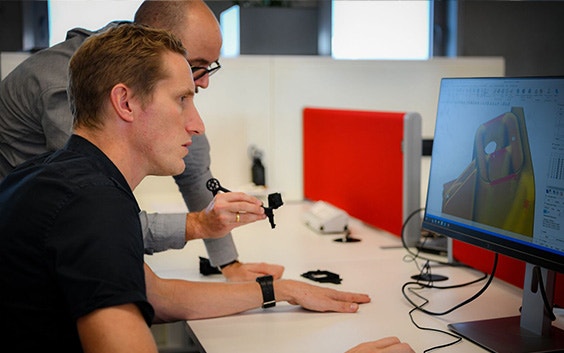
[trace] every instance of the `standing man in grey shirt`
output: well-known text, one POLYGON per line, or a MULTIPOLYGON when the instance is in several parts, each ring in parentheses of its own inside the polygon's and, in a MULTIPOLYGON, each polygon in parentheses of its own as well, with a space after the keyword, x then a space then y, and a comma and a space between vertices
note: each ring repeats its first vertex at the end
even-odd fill
MULTIPOLYGON (((104 28, 96 32, 78 28, 68 32, 65 41, 31 56, 10 73, 0 84, 0 181, 16 166, 34 156, 61 148, 71 134, 73 120, 69 107, 66 89, 67 85, 67 67, 71 56, 89 36, 115 26, 119 23, 110 23, 104 28)), ((253 202, 248 195, 237 193, 218 194, 214 199, 205 187, 206 181, 211 178, 210 165, 209 143, 205 135, 194 137, 191 152, 185 159, 186 168, 183 173, 174 177, 190 212, 186 214, 154 214, 140 213, 146 252, 150 254, 157 251, 182 248, 188 239, 207 237, 204 241, 212 265, 219 267, 226 278, 231 281, 252 280, 259 276, 270 274, 279 279, 284 271, 282 266, 263 263, 243 263, 238 261, 238 254, 230 231, 235 227, 253 222, 261 218, 251 214, 237 214, 230 218, 225 216, 230 205, 253 202)), ((188 49, 188 56, 197 90, 208 88, 209 77, 220 68, 218 60, 222 41, 219 25, 215 16, 202 0, 187 1, 145 1, 136 12, 134 22, 168 30, 177 35, 188 49)))

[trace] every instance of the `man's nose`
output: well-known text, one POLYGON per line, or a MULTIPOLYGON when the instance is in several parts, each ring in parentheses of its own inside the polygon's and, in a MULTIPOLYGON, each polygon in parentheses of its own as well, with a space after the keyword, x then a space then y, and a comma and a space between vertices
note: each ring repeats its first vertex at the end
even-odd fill
POLYGON ((191 134, 196 135, 200 135, 204 133, 205 131, 205 126, 203 121, 198 111, 194 105, 193 111, 191 112, 187 122, 187 131, 191 134))
POLYGON ((198 90, 198 88, 206 89, 209 85, 209 74, 205 74, 204 76, 195 81, 195 84, 198 90))

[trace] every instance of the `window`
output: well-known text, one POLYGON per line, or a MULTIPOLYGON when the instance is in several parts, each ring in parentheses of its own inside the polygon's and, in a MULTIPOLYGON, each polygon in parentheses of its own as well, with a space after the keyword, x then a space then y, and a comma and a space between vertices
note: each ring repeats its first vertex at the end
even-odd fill
POLYGON ((239 5, 235 5, 222 12, 220 16, 220 22, 223 39, 221 54, 224 57, 237 57, 240 53, 240 32, 239 34, 240 27, 239 22, 240 14, 239 5))
POLYGON ((113 20, 133 20, 134 15, 143 0, 99 0, 95 1, 87 0, 49 0, 49 31, 50 35, 49 42, 50 46, 65 40, 67 31, 78 26, 89 30, 97 30, 113 20))
MULTIPOLYGON (((332 0, 332 56, 337 59, 385 59, 394 60, 398 59, 417 60, 429 59, 431 47, 432 1, 424 0, 381 0, 377 1, 355 0, 332 0)), ((70 28, 79 27, 95 31, 113 20, 132 20, 134 15, 142 0, 49 0, 50 46, 65 39, 66 33, 70 28)), ((239 56, 239 44, 238 23, 239 18, 238 7, 235 6, 221 15, 221 21, 224 40, 222 56, 239 56)))
POLYGON ((431 42, 430 38, 432 7, 432 1, 410 0, 394 1, 332 0, 332 56, 337 59, 428 59, 430 55, 431 42))

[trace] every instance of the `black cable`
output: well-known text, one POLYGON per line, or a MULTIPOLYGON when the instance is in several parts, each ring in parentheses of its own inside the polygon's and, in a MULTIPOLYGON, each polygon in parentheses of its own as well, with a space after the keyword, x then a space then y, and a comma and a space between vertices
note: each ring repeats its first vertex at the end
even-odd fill
MULTIPOLYGON (((446 286, 435 285, 433 281, 426 281, 430 284, 428 284, 422 281, 411 282, 405 283, 408 284, 417 284, 424 288, 426 288, 433 289, 431 288, 440 289, 451 289, 464 287, 472 284, 480 282, 487 278, 488 278, 488 274, 484 272, 482 272, 482 276, 476 279, 472 280, 468 282, 446 286)), ((430 266, 425 265, 424 268, 427 267, 430 269, 430 266)))
POLYGON ((407 250, 408 253, 415 257, 419 257, 419 249, 417 253, 414 253, 410 250, 405 241, 405 230, 407 225, 411 219, 412 218, 419 213, 425 210, 425 208, 420 208, 416 210, 409 214, 405 221, 403 222, 400 233, 400 238, 402 242, 403 247, 407 250))
POLYGON ((538 283, 540 287, 541 294, 545 308, 546 311, 551 321, 555 321, 556 317, 549 301, 546 294, 541 268, 540 266, 534 266, 533 270, 536 275, 535 277, 538 278, 538 283))
POLYGON ((415 215, 423 211, 423 207, 412 212, 406 219, 402 225, 400 237, 404 248, 412 258, 420 272, 420 277, 430 279, 426 282, 418 281, 405 283, 402 287, 402 294, 413 307, 409 312, 410 320, 418 329, 442 333, 455 339, 450 342, 425 349, 423 353, 426 353, 434 350, 451 346, 461 341, 462 337, 453 333, 444 330, 428 327, 424 327, 417 324, 413 316, 414 311, 420 311, 426 314, 435 316, 444 315, 449 313, 473 301, 481 295, 488 288, 492 281, 496 271, 498 259, 498 253, 495 254, 494 262, 490 277, 481 290, 466 300, 443 312, 433 312, 423 308, 430 301, 414 291, 425 288, 448 289, 463 287, 482 281, 488 277, 487 273, 483 272, 481 277, 466 283, 444 286, 435 286, 431 272, 430 262, 453 267, 464 267, 474 269, 470 266, 463 264, 454 264, 420 256, 420 249, 415 253, 409 249, 405 241, 405 230, 408 223, 415 215), (416 285, 420 288, 409 288, 409 292, 423 300, 423 304, 417 305, 411 300, 405 290, 409 285, 416 285), (426 262, 422 269, 418 267, 417 259, 425 260, 426 262), (427 277, 422 275, 427 273, 427 277))
MULTIPOLYGON (((423 304, 416 306, 411 310, 409 312, 409 316, 411 321, 418 329, 428 331, 441 333, 449 336, 454 338, 454 341, 430 347, 424 350, 424 353, 426 353, 437 349, 444 348, 451 346, 461 341, 462 337, 453 333, 443 330, 430 327, 425 327, 418 324, 413 317, 413 313, 422 307, 429 303, 429 300, 419 294, 414 292, 416 289, 411 288, 410 291, 421 299, 423 300, 423 304)), ((424 289, 423 285, 418 289, 424 289)), ((427 267, 428 263, 424 266, 427 267)))
POLYGON ((450 263, 446 261, 442 261, 421 256, 419 248, 415 254, 407 245, 405 241, 405 232, 407 225, 412 218, 419 213, 425 210, 425 208, 420 208, 410 213, 402 225, 400 233, 400 237, 402 244, 404 248, 412 257, 416 259, 418 258, 424 260, 433 262, 441 265, 445 265, 453 267, 460 267, 473 268, 465 264, 457 263, 450 263))
MULTIPOLYGON (((402 287, 402 292, 406 300, 418 310, 429 315, 438 316, 444 315, 449 313, 473 301, 481 295, 489 286, 493 280, 496 271, 498 260, 498 255, 499 254, 495 253, 494 262, 491 274, 488 279, 485 285, 475 294, 471 297, 449 309, 443 312, 433 312, 422 308, 422 305, 418 305, 413 302, 405 292, 405 288, 410 285, 417 285, 423 288, 450 289, 465 286, 471 283, 475 283, 482 280, 482 279, 477 280, 467 283, 459 285, 447 286, 442 287, 434 285, 430 285, 419 282, 409 282, 405 283, 402 287)), ((408 290, 413 293, 412 287, 408 290)))
MULTIPOLYGON (((431 262, 451 267, 461 267, 470 269, 475 270, 474 268, 468 265, 461 263, 451 263, 447 261, 442 261, 435 259, 425 257, 420 255, 420 249, 415 253, 408 247, 405 241, 405 232, 407 225, 412 218, 419 213, 425 210, 425 208, 419 208, 410 213, 406 219, 403 223, 401 228, 400 237, 402 244, 404 248, 412 258, 420 272, 422 271, 419 266, 415 260, 420 259, 431 262)), ((488 276, 486 272, 482 272, 482 277, 479 279, 465 284, 457 285, 460 287, 478 282, 484 279, 488 276)), ((404 259, 408 256, 409 255, 405 255, 404 259)), ((457 286, 451 287, 456 288, 457 286)))
MULTIPOLYGON (((482 289, 470 298, 459 304, 443 312, 433 312, 422 308, 429 303, 428 299, 417 293, 415 291, 419 289, 429 288, 448 289, 465 286, 483 280, 483 277, 467 283, 457 285, 443 286, 434 286, 431 281, 427 284, 418 281, 416 282, 407 282, 402 287, 402 293, 406 299, 413 307, 413 309, 409 311, 410 320, 418 329, 442 333, 454 338, 455 340, 444 344, 438 345, 425 349, 423 353, 426 353, 434 350, 451 346, 461 341, 462 337, 453 333, 444 330, 420 326, 413 317, 413 313, 416 311, 420 311, 426 314, 435 316, 444 315, 449 313, 469 303, 479 297, 490 285, 494 277, 497 267, 498 255, 496 252, 492 271, 490 277, 482 289), (419 288, 409 288, 409 291, 418 297, 423 300, 423 304, 417 305, 409 298, 405 291, 406 286, 414 284, 419 286, 419 288)), ((428 262, 424 267, 428 268, 428 262)))
POLYGON ((429 327, 425 327, 420 325, 415 321, 413 317, 413 313, 417 310, 417 308, 413 308, 413 309, 409 311, 410 320, 418 329, 428 331, 441 333, 445 334, 454 338, 455 340, 448 343, 442 344, 428 348, 423 351, 425 353, 429 352, 433 350, 447 347, 451 346, 461 341, 462 337, 460 336, 447 331, 429 327))

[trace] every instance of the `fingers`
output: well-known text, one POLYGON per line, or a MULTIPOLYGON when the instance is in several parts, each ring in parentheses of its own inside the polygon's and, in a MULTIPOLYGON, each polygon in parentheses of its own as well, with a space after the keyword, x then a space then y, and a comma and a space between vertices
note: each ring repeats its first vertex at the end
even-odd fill
POLYGON ((382 352, 383 353, 415 353, 415 352, 409 344, 405 343, 398 343, 384 348, 382 352))
POLYGON ((244 265, 246 269, 250 273, 255 276, 253 279, 260 276, 268 275, 272 275, 275 280, 281 278, 284 271, 284 267, 280 265, 271 264, 263 263, 245 263, 244 265))
POLYGON ((203 238, 214 238, 224 236, 235 228, 239 226, 266 219, 267 216, 260 200, 256 198, 240 192, 230 192, 228 193, 221 193, 215 196, 203 212, 190 212, 187 217, 191 217, 192 222, 187 222, 187 234, 204 234, 203 238), (193 230, 188 226, 192 224, 193 230))
POLYGON ((359 303, 338 300, 327 298, 323 299, 325 300, 320 299, 318 303, 314 303, 310 302, 297 301, 291 304, 296 304, 300 305, 306 309, 313 311, 322 312, 352 313, 356 313, 360 308, 359 303))
POLYGON ((397 337, 386 337, 381 339, 374 341, 365 342, 358 345, 347 351, 346 353, 414 353, 414 350, 406 343, 401 343, 397 337))
POLYGON ((382 348, 394 345, 395 344, 400 343, 400 340, 396 337, 393 336, 389 337, 385 337, 373 342, 374 347, 382 348))
POLYGON ((264 214, 264 209, 260 200, 244 193, 236 192, 220 194, 215 196, 214 204, 213 206, 216 211, 229 212, 233 213, 233 220, 236 220, 237 211, 240 215, 240 222, 244 222, 248 218, 255 220, 257 215, 262 217, 264 214), (250 213, 253 217, 247 217, 250 213))
POLYGON ((226 211, 226 216, 222 218, 225 219, 227 223, 233 223, 233 226, 237 227, 238 226, 248 224, 254 222, 258 220, 262 220, 266 218, 266 214, 262 213, 257 214, 253 213, 240 211, 236 212, 230 212, 226 211))
POLYGON ((353 313, 357 312, 359 308, 359 304, 355 303, 345 302, 336 302, 336 307, 334 310, 330 310, 333 311, 343 313, 353 313))
POLYGON ((328 291, 325 295, 327 296, 329 300, 327 303, 328 307, 325 311, 331 311, 347 313, 352 313, 357 312, 359 308, 359 304, 362 304, 370 302, 370 297, 366 294, 346 292, 343 292, 330 289, 324 289, 328 291))
POLYGON ((244 204, 252 205, 257 206, 262 206, 262 201, 255 197, 242 192, 231 192, 229 193, 222 193, 215 196, 216 199, 231 203, 240 202, 244 204))
POLYGON ((262 263, 237 263, 226 267, 222 269, 222 274, 226 277, 228 281, 254 281, 258 277, 266 275, 272 275, 276 279, 280 279, 284 271, 284 266, 262 263))
POLYGON ((300 305, 304 308, 309 310, 321 312, 332 312, 353 313, 359 310, 359 304, 370 302, 370 298, 367 294, 345 292, 339 291, 333 289, 316 286, 299 281, 289 280, 275 281, 275 293, 280 293, 280 298, 277 294, 277 299, 285 300, 292 304, 296 304, 300 305), (289 298, 285 298, 285 294, 289 294, 289 298), (276 290, 280 287, 280 291, 276 290))
POLYGON ((344 313, 354 313, 358 311, 360 307, 359 304, 361 304, 369 302, 371 300, 365 301, 366 300, 358 301, 344 301, 336 299, 335 298, 332 302, 333 307, 325 311, 332 311, 344 313))
POLYGON ((282 276, 284 272, 285 267, 280 265, 266 264, 261 264, 265 267, 261 270, 262 274, 260 275, 268 275, 268 274, 272 275, 274 279, 280 279, 282 276))
POLYGON ((356 303, 361 304, 368 303, 372 300, 371 299, 367 294, 347 292, 337 291, 333 291, 331 296, 334 300, 339 301, 351 303, 356 303))
POLYGON ((256 198, 240 192, 230 192, 216 195, 210 203, 201 218, 204 229, 208 230, 207 234, 218 234, 225 235, 236 227, 257 221, 266 219, 265 211, 260 200, 256 198))

